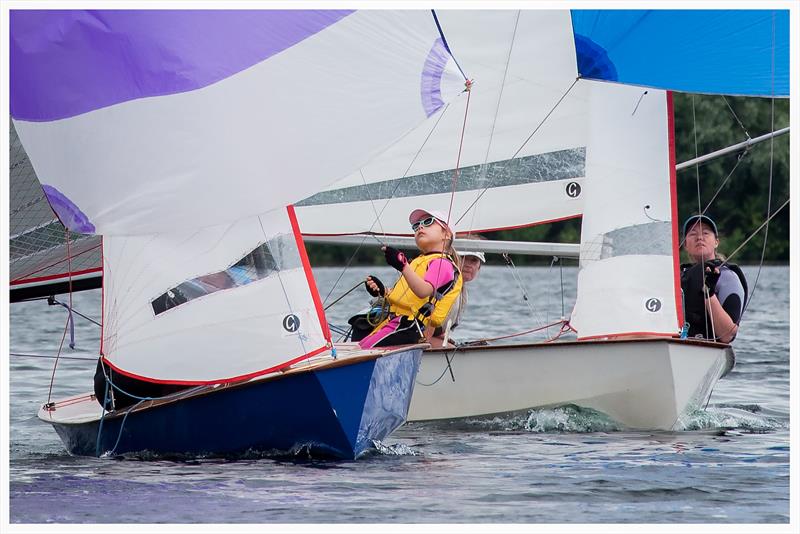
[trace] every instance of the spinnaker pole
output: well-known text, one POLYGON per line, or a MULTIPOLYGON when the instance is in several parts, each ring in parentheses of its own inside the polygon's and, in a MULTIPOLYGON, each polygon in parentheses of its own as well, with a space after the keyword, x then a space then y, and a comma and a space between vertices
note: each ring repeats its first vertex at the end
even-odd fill
POLYGON ((754 138, 741 142, 719 150, 676 165, 676 170, 679 171, 686 169, 698 164, 704 163, 728 154, 742 150, 748 150, 753 146, 764 141, 789 133, 790 127, 785 128, 754 138))

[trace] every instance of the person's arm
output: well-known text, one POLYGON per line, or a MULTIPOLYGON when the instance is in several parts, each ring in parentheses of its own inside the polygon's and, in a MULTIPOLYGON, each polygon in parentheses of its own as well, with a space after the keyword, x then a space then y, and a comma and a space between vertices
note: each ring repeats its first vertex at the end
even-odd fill
POLYGON ((721 341, 725 343, 731 342, 735 337, 738 330, 738 325, 732 319, 729 314, 725 311, 716 294, 705 300, 706 305, 706 309, 713 325, 713 331, 716 337, 721 341))
POLYGON ((420 298, 426 298, 432 296, 434 292, 434 288, 433 284, 416 274, 410 264, 406 264, 402 271, 402 275, 406 280, 410 288, 415 295, 420 298))

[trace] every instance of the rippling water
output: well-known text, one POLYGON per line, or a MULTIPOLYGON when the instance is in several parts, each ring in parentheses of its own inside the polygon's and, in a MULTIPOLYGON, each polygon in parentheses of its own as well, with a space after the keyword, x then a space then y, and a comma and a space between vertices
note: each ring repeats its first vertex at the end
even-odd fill
MULTIPOLYGON (((735 346, 737 362, 733 371, 718 383, 707 409, 687 416, 682 432, 628 432, 603 414, 571 406, 535 411, 513 417, 405 425, 375 451, 353 463, 290 457, 201 458, 179 461, 148 458, 88 458, 68 456, 52 428, 36 419, 36 411, 48 395, 53 360, 23 357, 15 354, 55 354, 64 331, 65 309, 41 301, 11 306, 10 517, 14 523, 71 522, 104 523, 203 522, 226 523, 420 522, 513 523, 789 523, 789 268, 765 266, 735 346)), ((499 336, 556 320, 563 312, 560 268, 519 268, 520 285, 506 267, 486 266, 470 288, 470 308, 457 333, 458 339, 499 336)), ((95 361, 60 360, 52 393, 54 398, 90 390, 95 361)), ((100 329, 76 317, 76 350, 62 353, 74 357, 95 358, 100 329)), ((365 293, 357 290, 330 309, 331 323, 341 324, 366 303, 365 293)), ((99 316, 99 292, 74 294, 74 309, 95 318, 99 316)), ((329 297, 329 303, 369 273, 362 268, 348 270, 329 297)), ((568 313, 574 301, 576 268, 563 269, 564 308, 568 313)), ((334 284, 342 269, 315 270, 323 299, 334 284)), ((391 282, 392 269, 380 268, 369 271, 391 282)), ((757 270, 744 268, 751 286, 757 270)), ((546 333, 519 338, 528 342, 546 333)))

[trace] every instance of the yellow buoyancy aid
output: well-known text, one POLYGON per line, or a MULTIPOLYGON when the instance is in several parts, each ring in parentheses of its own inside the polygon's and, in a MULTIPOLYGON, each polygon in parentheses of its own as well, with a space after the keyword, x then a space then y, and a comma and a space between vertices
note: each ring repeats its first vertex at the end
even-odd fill
POLYGON ((420 255, 410 262, 410 266, 419 277, 424 278, 429 265, 433 260, 444 258, 450 261, 453 265, 455 278, 449 286, 444 288, 434 288, 435 294, 429 297, 418 297, 410 288, 406 279, 402 275, 398 281, 386 297, 390 305, 390 312, 394 314, 421 320, 425 326, 441 327, 447 317, 451 307, 461 293, 463 281, 455 261, 449 255, 438 252, 420 255), (434 308, 428 312, 429 304, 434 308), (444 293, 439 293, 440 289, 444 293))

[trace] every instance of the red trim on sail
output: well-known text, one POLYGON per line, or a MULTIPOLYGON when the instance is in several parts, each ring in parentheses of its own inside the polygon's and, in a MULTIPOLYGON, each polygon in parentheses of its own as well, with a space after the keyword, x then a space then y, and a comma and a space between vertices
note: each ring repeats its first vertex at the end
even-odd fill
POLYGON ((267 374, 288 367, 305 359, 311 358, 329 349, 326 345, 315 350, 288 361, 266 369, 243 375, 228 378, 206 381, 192 381, 155 379, 146 377, 122 370, 112 364, 103 355, 103 362, 110 367, 116 372, 131 378, 152 383, 161 384, 194 386, 221 384, 236 382, 246 380, 267 374))
POLYGON ((102 272, 102 267, 98 268, 95 268, 72 272, 70 277, 70 273, 62 273, 51 275, 33 278, 16 279, 9 283, 10 286, 41 282, 54 280, 63 278, 67 279, 86 274, 98 272, 102 272))
POLYGON ((622 337, 639 336, 654 336, 672 338, 676 336, 674 332, 669 333, 657 332, 625 332, 627 333, 606 334, 582 337, 577 337, 577 341, 585 341, 599 339, 614 339, 622 337))
POLYGON ((667 109, 669 158, 670 188, 672 215, 673 257, 674 287, 675 300, 679 330, 683 327, 684 321, 682 301, 682 293, 680 281, 680 259, 679 240, 678 217, 676 173, 676 159, 674 125, 674 118, 673 95, 672 91, 666 91, 667 109))
MULTIPOLYGON (((474 234, 525 228, 533 227, 543 224, 548 224, 582 217, 582 213, 559 218, 540 221, 513 226, 501 227, 485 229, 464 230, 456 232, 456 237, 468 233, 474 234)), ((332 237, 347 236, 370 235, 360 232, 353 232, 349 233, 303 233, 302 235, 308 237, 332 237)), ((413 237, 415 234, 393 233, 372 233, 375 235, 398 237, 413 237)))
POLYGON ((323 335, 328 342, 332 343, 330 330, 326 318, 323 305, 318 291, 310 264, 299 227, 294 207, 293 205, 288 205, 287 211, 303 267, 310 291, 318 316, 323 335))
POLYGON ((100 269, 103 274, 101 282, 101 326, 100 345, 99 352, 101 356, 104 356, 104 331, 105 333, 104 324, 105 324, 104 317, 105 307, 104 309, 105 291, 104 259, 103 237, 101 235, 100 248, 100 257, 101 265, 100 269))

